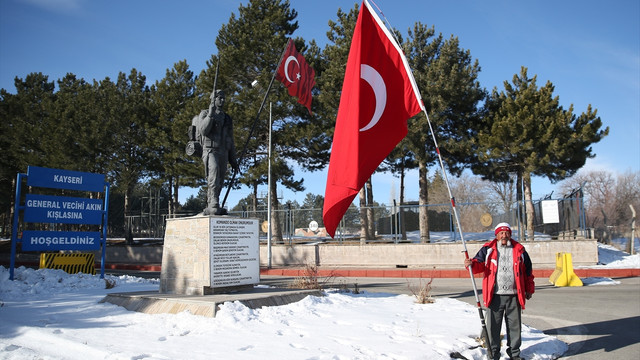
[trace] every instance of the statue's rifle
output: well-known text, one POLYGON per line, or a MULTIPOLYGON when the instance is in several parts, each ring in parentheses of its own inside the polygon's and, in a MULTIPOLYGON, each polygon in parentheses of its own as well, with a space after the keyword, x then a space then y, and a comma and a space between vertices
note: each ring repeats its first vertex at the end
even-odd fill
MULTIPOLYGON (((191 156, 193 155, 198 156, 202 156, 202 144, 199 139, 198 131, 196 125, 192 122, 188 129, 188 133, 189 141, 187 145, 186 150, 187 155, 191 156)), ((215 103, 215 97, 218 74, 220 59, 218 58, 216 66, 215 76, 214 79, 213 90, 210 96, 209 114, 212 114, 215 103)))
POLYGON ((216 93, 217 83, 219 68, 220 58, 218 57, 216 65, 215 75, 214 77, 213 90, 210 97, 211 102, 210 107, 210 113, 213 109, 213 106, 211 105, 215 105, 215 99, 216 93))

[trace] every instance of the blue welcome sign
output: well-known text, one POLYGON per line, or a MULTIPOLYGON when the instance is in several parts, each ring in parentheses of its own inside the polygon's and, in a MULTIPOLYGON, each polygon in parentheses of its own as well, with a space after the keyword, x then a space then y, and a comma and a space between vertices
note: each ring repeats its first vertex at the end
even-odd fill
POLYGON ((105 182, 105 175, 67 170, 46 168, 41 167, 29 166, 27 173, 27 185, 37 187, 51 188, 84 191, 100 192, 104 190, 105 182))
POLYGON ((77 171, 29 166, 26 174, 18 174, 17 181, 12 236, 10 271, 10 279, 13 280, 17 242, 21 241, 22 251, 94 250, 102 248, 101 269, 101 277, 104 278, 104 270, 106 249, 107 223, 109 195, 109 183, 105 182, 105 175, 77 171), (99 225, 102 231, 49 231, 25 230, 20 240, 17 236, 18 231, 19 213, 22 209, 24 223, 99 225), (24 205, 20 203, 22 198, 21 194, 24 178, 27 186, 32 187, 81 191, 83 196, 87 196, 85 192, 98 193, 104 193, 103 199, 67 196, 70 192, 65 192, 65 196, 34 194, 25 194, 24 199, 24 205))

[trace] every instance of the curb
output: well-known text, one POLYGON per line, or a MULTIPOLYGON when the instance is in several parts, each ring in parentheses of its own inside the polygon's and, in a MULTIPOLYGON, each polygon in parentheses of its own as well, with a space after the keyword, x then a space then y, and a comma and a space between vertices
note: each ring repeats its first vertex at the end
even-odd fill
MULTIPOLYGON (((142 271, 161 272, 161 265, 157 264, 146 264, 142 265, 128 264, 105 264, 105 269, 114 270, 129 270, 142 271)), ((98 262, 96 265, 96 269, 100 269, 100 265, 98 262)))
MULTIPOLYGON (((406 278, 468 278, 469 274, 468 270, 462 269, 443 269, 439 270, 427 269, 317 269, 317 276, 326 277, 383 277, 406 278)), ((636 268, 632 268, 612 269, 605 268, 601 269, 574 269, 575 274, 582 278, 595 277, 608 277, 612 278, 629 277, 636 277, 640 276, 640 269, 636 268)), ((296 277, 307 276, 307 270, 302 268, 290 268, 268 269, 263 268, 259 271, 261 275, 282 276, 296 277)), ((534 269, 533 273, 536 278, 549 278, 555 269, 534 269)), ((482 274, 474 274, 475 278, 482 279, 482 274)))
MULTIPOLYGON (((401 269, 389 268, 385 269, 377 268, 352 268, 348 269, 342 268, 319 268, 314 276, 327 277, 348 277, 361 278, 365 277, 398 278, 469 278, 469 271, 465 269, 401 269)), ((574 269, 574 273, 581 278, 598 277, 620 278, 629 277, 640 277, 640 268, 581 268, 579 269, 574 269)), ((301 267, 273 268, 269 269, 264 267, 260 269, 260 275, 271 276, 302 277, 307 276, 307 269, 301 267)), ((125 270, 159 272, 161 271, 161 264, 127 264, 113 263, 111 264, 105 264, 105 269, 112 270, 125 270)), ((555 269, 534 269, 533 273, 536 278, 549 278, 555 269)), ((21 266, 34 267, 38 267, 40 263, 23 262, 14 264, 17 267, 21 266)), ((475 278, 482 279, 482 274, 474 274, 475 278)), ((100 264, 96 262, 96 270, 100 269, 100 264)))

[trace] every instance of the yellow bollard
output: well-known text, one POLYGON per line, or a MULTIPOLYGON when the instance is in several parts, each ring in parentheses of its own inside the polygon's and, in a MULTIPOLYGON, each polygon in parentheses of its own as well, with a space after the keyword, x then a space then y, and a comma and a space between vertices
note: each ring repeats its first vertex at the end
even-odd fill
POLYGON ((572 261, 572 257, 571 253, 556 253, 556 268, 552 274, 549 279, 550 283, 560 287, 571 286, 583 286, 583 284, 579 277, 574 273, 573 268, 572 261))
POLYGON ((554 271, 551 275, 549 279, 550 283, 555 285, 556 282, 562 273, 563 271, 563 253, 556 253, 556 266, 554 271))

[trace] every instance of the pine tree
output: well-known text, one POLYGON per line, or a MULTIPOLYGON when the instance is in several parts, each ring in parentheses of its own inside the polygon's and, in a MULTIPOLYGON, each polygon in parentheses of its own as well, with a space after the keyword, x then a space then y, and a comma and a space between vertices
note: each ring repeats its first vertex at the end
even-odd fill
MULTIPOLYGON (((473 60, 469 51, 460 48, 458 39, 454 37, 445 40, 440 33, 436 38, 434 28, 429 28, 418 22, 409 33, 409 38, 403 45, 427 110, 445 164, 451 173, 457 174, 461 171, 464 164, 469 162, 472 139, 468 130, 479 116, 477 108, 486 95, 477 80, 480 67, 477 60, 473 60)), ((428 168, 438 163, 438 157, 427 120, 423 113, 408 120, 408 127, 407 144, 418 162, 419 176, 420 238, 422 242, 429 242, 429 226, 427 206, 429 202, 428 181, 428 168)))
MULTIPOLYGON (((112 138, 112 157, 109 163, 109 172, 112 176, 116 191, 124 192, 124 216, 130 215, 131 202, 133 191, 141 178, 150 174, 150 167, 152 163, 153 152, 149 145, 149 131, 157 125, 151 115, 150 104, 150 91, 146 83, 146 77, 140 73, 133 68, 128 76, 120 71, 114 90, 111 94, 113 101, 107 105, 107 116, 112 138)), ((129 231, 126 238, 130 243, 132 239, 129 231)))
POLYGON ((56 126, 53 116, 55 101, 55 83, 49 81, 48 76, 41 73, 29 73, 24 80, 16 77, 14 81, 16 93, 12 95, 4 89, 0 89, 0 113, 2 126, 0 128, 0 150, 3 154, 0 158, 0 210, 4 215, 4 221, 9 224, 9 215, 15 194, 15 188, 16 174, 26 172, 28 166, 49 166, 49 162, 54 156, 47 153, 48 144, 56 140, 51 137, 52 125, 56 126))
POLYGON ((51 141, 51 127, 55 101, 55 96, 54 92, 55 86, 54 82, 48 82, 48 76, 41 73, 29 73, 24 80, 15 78, 16 94, 8 96, 6 101, 8 117, 5 121, 10 122, 11 129, 9 133, 12 137, 9 149, 14 164, 19 166, 19 172, 25 172, 28 165, 39 166, 47 166, 48 157, 45 142, 51 141))
POLYGON ((359 5, 356 3, 347 13, 340 9, 337 12, 337 21, 330 20, 328 23, 329 27, 327 34, 328 43, 322 51, 322 58, 323 70, 317 80, 317 85, 320 90, 315 99, 319 105, 320 118, 327 122, 324 127, 330 129, 329 135, 332 136, 340 100, 341 91, 352 38, 356 23, 359 11, 359 5))
POLYGON ((155 154, 152 165, 155 176, 168 186, 169 194, 169 214, 175 214, 178 209, 178 191, 180 186, 202 184, 202 170, 193 163, 201 163, 200 159, 195 157, 188 157, 185 152, 187 141, 187 130, 194 115, 188 105, 194 100, 195 84, 195 78, 186 61, 182 60, 166 71, 165 77, 161 80, 157 81, 151 89, 153 106, 153 115, 157 120, 157 126, 149 129, 149 143, 155 154))
POLYGON ((559 103, 559 96, 553 96, 554 86, 550 81, 539 89, 536 83, 536 76, 529 78, 525 67, 521 67, 521 73, 514 76, 511 84, 505 81, 505 90, 501 93, 494 89, 486 105, 486 114, 482 121, 477 123, 475 153, 477 158, 472 168, 475 174, 482 175, 484 179, 500 182, 508 181, 510 174, 515 174, 524 186, 524 197, 526 206, 528 239, 533 239, 533 210, 531 180, 531 175, 544 176, 554 183, 572 175, 583 166, 587 159, 595 156, 590 145, 599 141, 608 134, 609 128, 601 129, 602 121, 597 115, 597 111, 588 106, 587 111, 577 116, 573 112, 573 104, 566 111, 559 103))
POLYGON ((48 152, 56 155, 49 162, 51 167, 63 168, 105 174, 106 162, 105 149, 110 148, 111 137, 109 135, 109 128, 98 115, 98 105, 97 85, 89 84, 82 78, 78 79, 74 74, 69 73, 62 79, 58 80, 58 86, 54 110, 55 125, 50 127, 50 138, 53 140, 47 143, 48 152))

